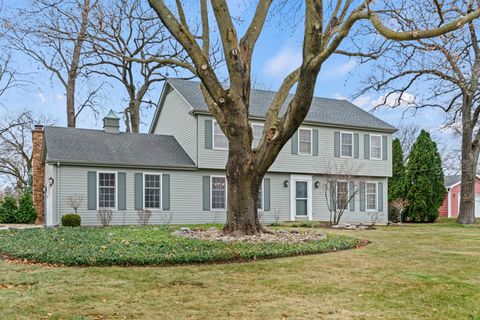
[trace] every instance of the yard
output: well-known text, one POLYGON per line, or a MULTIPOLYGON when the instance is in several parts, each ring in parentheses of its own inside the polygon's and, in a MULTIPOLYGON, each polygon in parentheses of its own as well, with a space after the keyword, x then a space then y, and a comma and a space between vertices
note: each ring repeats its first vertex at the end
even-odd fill
POLYGON ((400 227, 382 227, 376 230, 362 231, 328 231, 338 234, 346 234, 373 241, 367 248, 329 253, 243 263, 194 265, 163 267, 48 267, 39 265, 15 264, 0 261, 0 319, 220 319, 224 318, 241 319, 480 319, 480 227, 462 227, 447 222, 433 225, 411 225, 400 227))

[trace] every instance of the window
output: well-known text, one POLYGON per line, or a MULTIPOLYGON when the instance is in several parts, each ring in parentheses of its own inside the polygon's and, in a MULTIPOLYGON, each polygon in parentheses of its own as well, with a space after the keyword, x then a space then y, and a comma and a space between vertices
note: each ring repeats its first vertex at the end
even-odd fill
POLYGON ((345 210, 347 209, 348 199, 348 183, 344 181, 340 182, 337 182, 337 209, 341 210, 345 210))
POLYGON ((228 148, 228 141, 226 137, 220 127, 216 121, 214 121, 213 124, 213 147, 214 149, 227 150, 228 148))
POLYGON ((262 137, 263 130, 264 126, 261 124, 253 124, 251 125, 252 129, 253 138, 252 143, 252 148, 256 148, 259 144, 262 137))
POLYGON ((214 210, 225 210, 226 208, 226 178, 222 176, 223 177, 217 176, 212 176, 211 179, 211 209, 214 210))
POLYGON ((376 211, 377 207, 377 183, 371 182, 367 182, 366 185, 366 190, 367 208, 366 206, 367 211, 376 211))
POLYGON ((348 133, 342 132, 341 135, 341 157, 353 158, 353 133, 348 133))
POLYGON ((296 181, 295 189, 296 191, 296 215, 299 216, 307 216, 308 212, 308 182, 306 181, 296 181))
POLYGON ((144 208, 153 209, 161 209, 161 174, 144 174, 144 208))
POLYGON ((312 139, 312 130, 308 129, 299 129, 298 133, 299 145, 299 154, 302 154, 311 155, 312 139))
POLYGON ((370 138, 370 149, 371 159, 380 160, 381 160, 382 152, 382 137, 378 135, 371 135, 370 138))
POLYGON ((263 184, 263 180, 262 182, 258 193, 257 206, 258 210, 263 211, 263 189, 264 185, 263 184))
POLYGON ((116 172, 98 172, 98 208, 105 209, 116 209, 116 172))

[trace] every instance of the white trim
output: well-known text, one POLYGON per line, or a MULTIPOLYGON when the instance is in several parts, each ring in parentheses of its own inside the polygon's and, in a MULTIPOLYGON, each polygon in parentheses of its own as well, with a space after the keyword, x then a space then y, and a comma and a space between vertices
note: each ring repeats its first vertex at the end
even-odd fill
POLYGON ((143 172, 143 181, 142 191, 143 197, 142 202, 142 206, 145 211, 145 209, 154 210, 163 210, 163 200, 162 196, 163 192, 163 175, 162 173, 152 172, 143 172), (160 176, 160 193, 159 208, 146 208, 145 203, 145 176, 147 175, 155 175, 160 176))
POLYGON ((261 184, 260 188, 262 193, 261 200, 261 208, 257 208, 258 211, 264 211, 264 197, 265 199, 264 190, 264 180, 263 178, 261 184))
POLYGON ((448 211, 448 218, 451 218, 451 213, 452 215, 451 209, 451 205, 452 197, 451 188, 449 188, 448 191, 447 205, 448 211))
POLYGON ((366 212, 374 212, 378 211, 378 193, 379 195, 378 181, 366 181, 365 184, 365 208, 366 212), (376 197, 375 200, 375 209, 368 209, 368 184, 375 184, 376 191, 375 192, 376 197))
POLYGON ((295 221, 295 217, 306 217, 304 216, 296 216, 296 182, 299 181, 307 182, 307 220, 313 220, 312 209, 312 176, 306 175, 290 175, 290 215, 291 221, 295 221))
POLYGON ((46 225, 49 226, 53 226, 53 190, 54 186, 51 186, 47 184, 47 192, 45 192, 44 197, 46 201, 45 211, 46 219, 46 225))
POLYGON ((370 151, 369 149, 370 155, 370 159, 373 160, 382 160, 383 150, 383 143, 382 139, 383 139, 382 135, 374 134, 370 134, 369 136, 370 142, 369 140, 370 146, 370 151), (379 137, 380 139, 380 154, 378 158, 371 156, 373 155, 372 150, 372 137, 379 137))
POLYGON ((297 138, 298 151, 298 155, 303 155, 312 156, 313 150, 313 130, 314 129, 310 128, 299 127, 297 131, 298 131, 297 138), (304 153, 300 152, 300 132, 301 130, 310 131, 310 152, 306 153, 304 153))
POLYGON ((339 142, 340 146, 340 158, 345 158, 350 159, 354 157, 355 151, 354 133, 355 132, 347 131, 340 131, 340 137, 339 142), (342 134, 347 134, 351 135, 352 139, 352 155, 350 156, 346 156, 342 154, 342 134))
POLYGON ((460 191, 457 195, 457 218, 460 212, 461 195, 461 193, 460 191))
MULTIPOLYGON (((216 123, 218 126, 218 122, 214 119, 212 121, 212 149, 217 150, 228 150, 228 146, 227 148, 220 147, 216 147, 215 144, 215 127, 216 123)), ((227 146, 228 144, 228 139, 223 132, 219 125, 220 130, 224 136, 227 141, 227 146)))
POLYGON ((97 177, 96 175, 97 183, 97 197, 96 201, 97 207, 97 212, 99 209, 106 209, 117 210, 118 198, 118 172, 116 171, 97 171, 97 177), (100 194, 99 189, 100 191, 99 175, 102 173, 111 174, 115 174, 115 194, 114 207, 103 207, 101 208, 99 205, 99 198, 100 194))
POLYGON ((209 185, 210 191, 210 211, 226 211, 227 209, 228 190, 228 186, 226 176, 224 175, 210 175, 210 187, 209 185), (224 178, 225 180, 225 208, 213 208, 213 193, 212 182, 212 178, 224 178))

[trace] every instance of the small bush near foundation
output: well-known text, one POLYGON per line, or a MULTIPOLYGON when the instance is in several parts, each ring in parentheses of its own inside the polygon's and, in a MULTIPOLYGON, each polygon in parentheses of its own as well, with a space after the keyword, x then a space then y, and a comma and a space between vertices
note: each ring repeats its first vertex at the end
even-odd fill
POLYGON ((79 227, 81 224, 81 219, 80 215, 76 214, 66 214, 62 216, 61 221, 61 225, 67 227, 79 227))

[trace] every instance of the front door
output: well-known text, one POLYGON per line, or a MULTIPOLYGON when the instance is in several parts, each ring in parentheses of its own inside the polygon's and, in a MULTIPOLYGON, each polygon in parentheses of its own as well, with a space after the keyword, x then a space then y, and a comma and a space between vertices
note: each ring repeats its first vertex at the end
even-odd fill
POLYGON ((291 221, 300 220, 312 220, 312 177, 308 176, 292 175, 291 178, 291 221))

